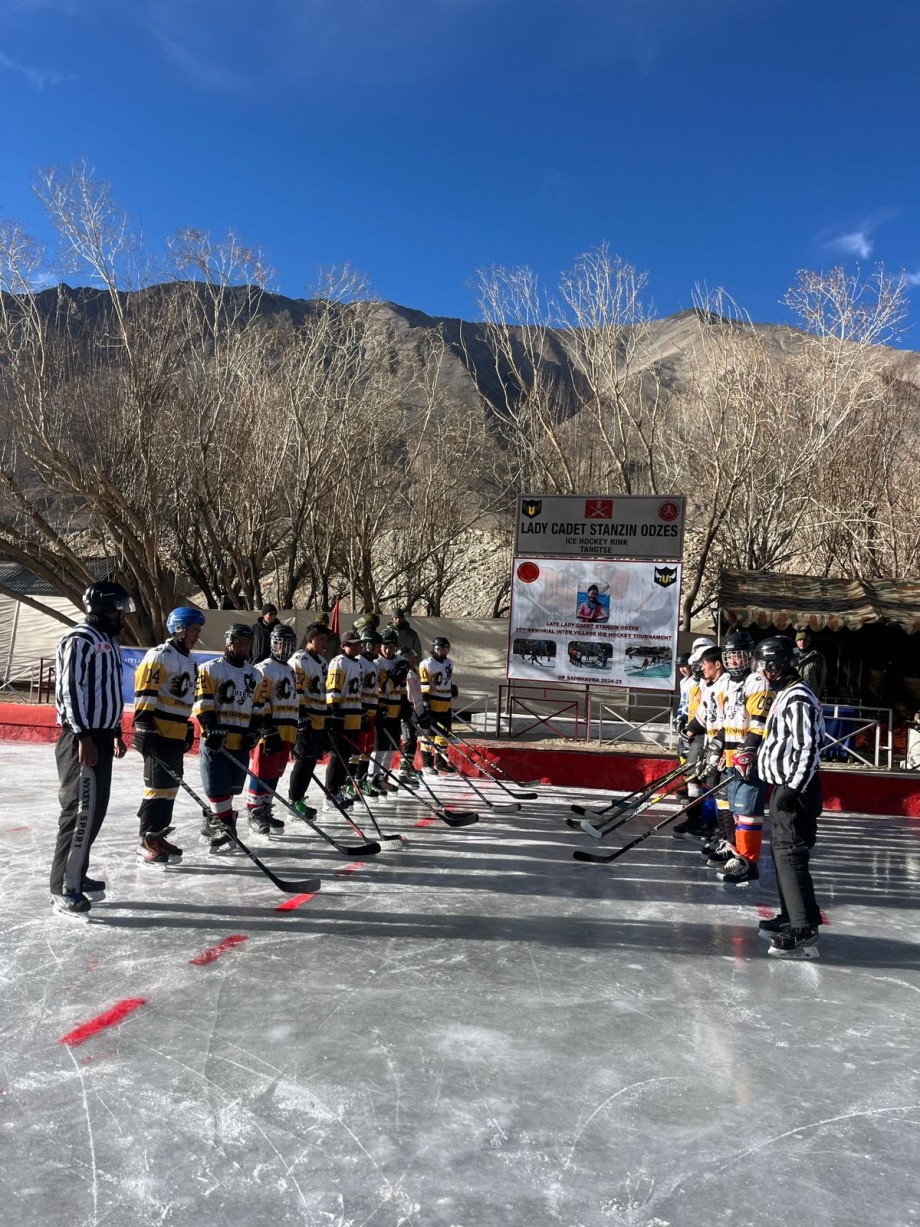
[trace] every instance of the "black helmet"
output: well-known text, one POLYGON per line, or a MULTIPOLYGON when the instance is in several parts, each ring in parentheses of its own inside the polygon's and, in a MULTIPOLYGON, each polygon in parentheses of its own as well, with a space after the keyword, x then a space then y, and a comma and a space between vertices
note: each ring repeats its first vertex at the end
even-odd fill
POLYGON ((253 628, 250 625, 241 623, 232 623, 225 629, 224 640, 227 645, 234 639, 247 639, 251 641, 254 636, 253 628))
POLYGON ((772 683, 795 674, 796 648, 790 639, 784 636, 774 636, 762 640, 753 652, 753 661, 765 678, 772 683))
POLYGON ((449 650, 451 645, 449 640, 445 637, 441 636, 437 636, 432 641, 432 651, 439 649, 449 650))
POLYGON ((380 645, 383 641, 381 636, 377 630, 372 626, 367 626, 360 632, 360 638, 362 645, 366 646, 373 645, 380 645))
POLYGON ((726 640, 722 652, 722 661, 732 681, 740 681, 750 672, 752 653, 754 649, 754 642, 752 636, 746 631, 734 631, 726 640))
POLYGON ((277 623, 272 629, 270 637, 270 647, 271 655, 275 660, 287 661, 296 648, 296 634, 293 628, 285 624, 277 623))
POLYGON ((388 645, 398 647, 398 635, 393 631, 386 631, 380 638, 381 646, 388 645))
POLYGON ((82 600, 84 611, 89 615, 106 617, 119 613, 125 614, 135 612, 136 607, 133 599, 122 585, 112 580, 102 580, 89 585, 85 591, 82 600))

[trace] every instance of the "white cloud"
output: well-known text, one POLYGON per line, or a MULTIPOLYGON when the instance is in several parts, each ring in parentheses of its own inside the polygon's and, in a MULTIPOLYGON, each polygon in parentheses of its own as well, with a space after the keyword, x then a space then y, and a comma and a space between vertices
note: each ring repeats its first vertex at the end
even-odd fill
POLYGON ((920 269, 917 272, 911 273, 904 272, 904 279, 907 284, 914 287, 920 287, 920 269))
POLYGON ((54 87, 69 81, 78 79, 77 74, 61 72, 55 69, 45 69, 23 64, 17 61, 0 51, 0 69, 18 73, 24 77, 34 89, 43 90, 48 87, 54 87))
POLYGON ((869 234, 864 229, 861 229, 839 235, 828 241, 827 246, 848 255, 854 255, 861 259, 867 259, 872 253, 874 244, 869 234))

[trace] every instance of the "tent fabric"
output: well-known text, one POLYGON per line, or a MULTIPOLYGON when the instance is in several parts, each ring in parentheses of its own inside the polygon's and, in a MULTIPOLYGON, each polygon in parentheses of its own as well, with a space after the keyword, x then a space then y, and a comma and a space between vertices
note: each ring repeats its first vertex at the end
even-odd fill
POLYGON ((718 606, 738 625, 765 629, 771 625, 780 630, 808 628, 814 630, 857 630, 871 623, 894 623, 908 633, 920 632, 920 580, 863 580, 758 572, 722 570, 719 577, 718 606))

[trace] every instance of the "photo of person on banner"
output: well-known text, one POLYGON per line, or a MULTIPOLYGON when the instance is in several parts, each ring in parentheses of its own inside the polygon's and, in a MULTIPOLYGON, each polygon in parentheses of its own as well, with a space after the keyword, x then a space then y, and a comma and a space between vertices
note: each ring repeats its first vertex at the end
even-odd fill
POLYGON ((609 614, 610 598, 608 594, 601 595, 598 584, 590 584, 586 592, 578 591, 576 595, 576 617, 578 621, 592 623, 609 621, 609 614))

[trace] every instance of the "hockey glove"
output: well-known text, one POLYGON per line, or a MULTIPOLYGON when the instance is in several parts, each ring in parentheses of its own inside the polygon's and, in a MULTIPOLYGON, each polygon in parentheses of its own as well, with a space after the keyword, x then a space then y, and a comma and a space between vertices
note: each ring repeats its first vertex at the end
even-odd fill
POLYGON ((190 721, 187 721, 186 730, 184 740, 183 752, 186 753, 190 752, 193 746, 196 735, 195 725, 190 721))
POLYGON ((428 708, 425 708, 421 713, 417 715, 417 723, 420 728, 426 730, 431 729, 433 723, 431 714, 428 708))
POLYGON ((251 752, 259 742, 259 731, 250 729, 241 734, 241 748, 246 752, 251 752))
POLYGON ((157 755, 160 749, 160 738, 156 729, 143 724, 142 726, 135 726, 133 736, 133 746, 144 758, 157 755))
POLYGON ((744 781, 753 782, 757 777, 757 749, 752 746, 744 746, 734 753, 732 764, 737 774, 744 781))
POLYGON ((262 733, 261 741, 263 753, 270 756, 278 753, 282 751, 284 747, 284 743, 277 728, 272 728, 262 733))
POLYGON ((203 736, 204 744, 209 751, 215 753, 219 753, 225 746, 227 734, 227 730, 219 726, 214 726, 207 729, 203 736))
POLYGON ((700 767, 702 776, 719 773, 722 768, 724 760, 724 744, 719 741, 710 741, 706 745, 700 757, 700 767))
POLYGON ((362 731, 366 731, 370 729, 374 721, 374 717, 372 713, 368 711, 362 712, 360 727, 362 731))
POLYGON ((458 688, 455 684, 451 683, 451 698, 457 698, 459 693, 458 688))

